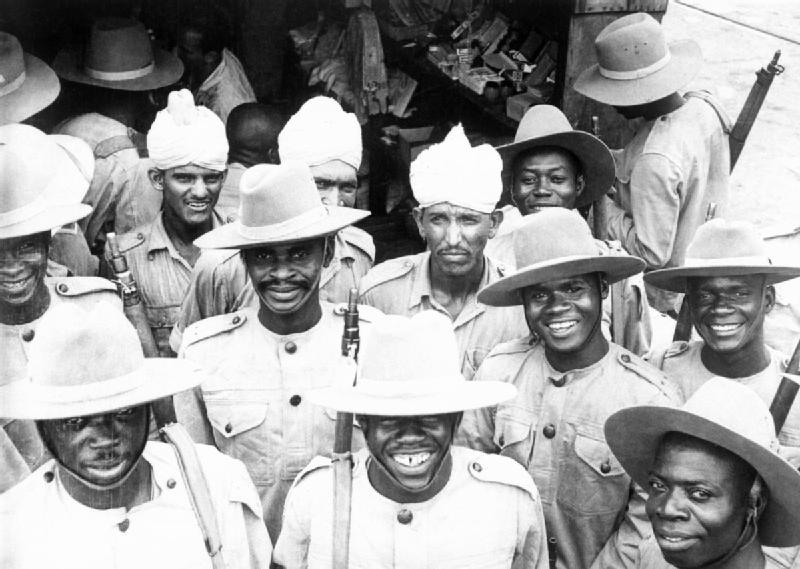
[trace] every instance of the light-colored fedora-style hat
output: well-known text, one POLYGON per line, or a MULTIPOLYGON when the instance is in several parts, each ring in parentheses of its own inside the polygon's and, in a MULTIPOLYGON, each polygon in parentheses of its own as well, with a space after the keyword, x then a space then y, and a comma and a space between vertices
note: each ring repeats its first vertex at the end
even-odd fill
POLYGON ((18 122, 26 119, 50 105, 60 93, 60 83, 54 71, 40 59, 23 51, 18 39, 14 36, 5 32, 0 32, 0 125, 18 122))
POLYGON ((517 270, 480 290, 478 294, 478 301, 491 306, 510 306, 522 304, 521 289, 548 281, 592 273, 603 273, 608 283, 611 284, 640 272, 644 269, 646 263, 637 257, 601 254, 587 224, 577 211, 563 208, 548 208, 534 215, 526 216, 520 225, 512 233, 517 270))
POLYGON ((239 189, 240 193, 239 219, 215 229, 199 237, 195 242, 198 247, 216 249, 240 249, 270 244, 300 241, 329 235, 368 216, 370 212, 346 207, 328 207, 322 204, 314 179, 308 166, 296 161, 279 165, 259 164, 247 169, 241 177, 239 189))
POLYGON ((636 13, 619 18, 604 28, 595 40, 595 49, 598 62, 582 72, 574 84, 574 89, 585 96, 603 103, 615 106, 631 106, 645 104, 664 98, 689 83, 698 71, 702 56, 699 45, 691 39, 667 43, 662 26, 651 16, 645 13, 636 13))
POLYGON ((459 351, 450 320, 432 309, 412 316, 386 315, 376 320, 364 336, 360 352, 356 384, 334 386, 310 391, 307 396, 311 402, 334 410, 358 414, 386 416, 415 416, 444 414, 495 405, 515 397, 516 389, 512 384, 494 381, 468 381, 461 375, 459 351))
POLYGON ((565 115, 558 108, 551 105, 537 105, 530 108, 525 114, 519 124, 513 142, 496 148, 503 161, 503 178, 507 186, 511 184, 513 163, 519 154, 536 148, 549 147, 563 148, 573 154, 579 162, 585 181, 584 191, 576 198, 575 207, 582 207, 591 203, 608 192, 615 180, 615 166, 612 154, 606 145, 598 138, 589 133, 573 129, 565 115))
POLYGON ((800 544, 800 473, 779 455, 779 445, 775 432, 775 426, 766 404, 750 388, 725 378, 715 377, 703 384, 681 408, 649 406, 635 406, 618 411, 608 418, 605 425, 605 434, 609 447, 631 478, 644 488, 649 488, 648 479, 661 441, 666 434, 672 432, 684 433, 726 449, 752 466, 764 480, 769 491, 767 506, 758 522, 759 534, 762 544, 767 546, 784 547, 800 544))
POLYGON ((88 309, 69 303, 57 304, 47 311, 37 326, 36 335, 29 348, 28 377, 0 388, 0 416, 15 419, 44 420, 92 415, 143 404, 195 387, 206 378, 197 365, 188 360, 168 358, 144 358, 136 331, 119 309, 107 302, 101 302, 88 309))
POLYGON ((78 151, 79 145, 75 144, 71 151, 66 149, 56 141, 65 142, 59 137, 48 136, 31 127, 12 124, 0 126, 0 240, 52 230, 85 217, 91 212, 91 207, 79 202, 87 190, 90 182, 86 177, 86 172, 75 163, 84 161, 86 157, 76 157, 69 152, 84 153, 78 151), (24 136, 13 136, 22 132, 24 136))
POLYGON ((722 219, 712 219, 699 227, 687 249, 683 265, 679 267, 657 270, 646 274, 644 278, 647 283, 662 289, 677 292, 686 292, 687 278, 702 277, 764 275, 768 284, 774 284, 800 276, 800 266, 774 265, 769 258, 765 244, 758 234, 755 226, 747 222, 729 221, 722 219))
POLYGON ((62 79, 89 85, 111 89, 131 91, 142 91, 155 89, 175 83, 183 75, 183 64, 177 56, 154 47, 144 25, 136 20, 120 18, 106 18, 95 21, 86 46, 62 49, 57 55, 53 63, 53 68, 62 79))

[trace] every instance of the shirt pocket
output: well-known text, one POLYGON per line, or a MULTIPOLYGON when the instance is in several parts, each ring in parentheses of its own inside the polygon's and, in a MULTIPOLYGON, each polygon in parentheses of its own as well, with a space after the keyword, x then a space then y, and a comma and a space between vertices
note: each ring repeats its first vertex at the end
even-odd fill
POLYGON ((268 485, 274 483, 274 446, 271 439, 268 419, 269 403, 265 401, 259 401, 248 391, 227 391, 202 392, 207 416, 212 427, 216 446, 224 453, 243 462, 256 485, 268 485))
POLYGON ((630 491, 630 480, 606 443, 598 438, 577 434, 571 447, 563 459, 562 475, 558 485, 558 502, 579 516, 588 516, 617 515, 622 512, 627 504, 630 491))
POLYGON ((532 420, 517 416, 511 416, 498 413, 496 421, 497 426, 495 430, 494 443, 500 450, 500 454, 510 457, 526 468, 530 465, 534 439, 532 432, 532 420))

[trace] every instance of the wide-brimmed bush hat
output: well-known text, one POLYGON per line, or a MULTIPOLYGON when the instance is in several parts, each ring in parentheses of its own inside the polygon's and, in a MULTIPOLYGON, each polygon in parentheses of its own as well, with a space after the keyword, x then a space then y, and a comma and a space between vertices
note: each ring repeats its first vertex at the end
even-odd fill
POLYGON ((575 207, 582 207, 595 201, 609 191, 615 181, 615 166, 612 154, 608 148, 600 139, 589 133, 573 129, 567 118, 558 108, 551 105, 537 105, 530 108, 525 114, 519 124, 513 142, 496 148, 503 161, 503 181, 509 187, 513 177, 512 166, 518 155, 536 148, 551 147, 561 148, 571 153, 579 162, 585 181, 584 191, 576 198, 575 207))
POLYGON ((587 224, 577 211, 558 207, 546 209, 534 215, 526 216, 521 223, 512 233, 514 255, 517 270, 480 290, 478 294, 478 301, 491 306, 510 306, 522 304, 521 289, 544 282, 592 273, 602 273, 610 285, 642 271, 646 264, 639 257, 602 254, 587 224))
POLYGON ((57 97, 60 91, 60 83, 54 71, 40 59, 23 51, 19 41, 15 36, 5 32, 0 32, 0 125, 19 122, 26 119, 50 105, 57 97))
POLYGON ((330 387, 310 391, 307 396, 311 402, 338 411, 367 415, 390 416, 416 416, 444 414, 495 405, 514 397, 517 389, 510 383, 491 381, 467 381, 460 372, 460 358, 451 320, 431 309, 412 316, 387 315, 375 320, 362 340, 355 386, 351 377, 330 387))
POLYGON ((766 546, 785 547, 800 544, 800 474, 791 464, 781 457, 773 420, 766 405, 752 389, 729 379, 716 377, 704 383, 680 408, 649 406, 635 406, 618 411, 608 418, 605 425, 605 435, 608 445, 627 473, 643 488, 649 488, 648 479, 663 437, 670 432, 684 433, 723 448, 739 457, 753 467, 763 479, 769 491, 767 505, 758 522, 758 532, 761 543, 766 546))
POLYGON ((619 18, 604 28, 595 40, 595 49, 598 62, 582 72, 574 84, 574 89, 585 96, 600 102, 615 106, 633 106, 649 103, 666 97, 689 83, 699 71, 702 55, 699 45, 690 39, 668 43, 661 25, 651 15, 640 12, 619 18))

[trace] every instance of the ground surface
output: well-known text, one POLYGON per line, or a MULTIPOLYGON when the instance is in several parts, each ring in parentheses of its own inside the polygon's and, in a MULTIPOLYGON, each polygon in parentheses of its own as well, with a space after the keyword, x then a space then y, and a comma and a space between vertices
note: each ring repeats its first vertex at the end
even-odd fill
POLYGON ((731 202, 725 217, 753 221, 764 234, 800 226, 800 44, 800 2, 795 0, 671 0, 663 22, 670 39, 692 38, 700 44, 706 62, 691 87, 713 87, 734 120, 741 109, 755 79, 755 72, 768 63, 775 50, 782 49, 781 62, 787 70, 776 78, 758 117, 732 177, 731 202), (793 42, 701 12, 692 7, 700 8, 789 39, 793 42))

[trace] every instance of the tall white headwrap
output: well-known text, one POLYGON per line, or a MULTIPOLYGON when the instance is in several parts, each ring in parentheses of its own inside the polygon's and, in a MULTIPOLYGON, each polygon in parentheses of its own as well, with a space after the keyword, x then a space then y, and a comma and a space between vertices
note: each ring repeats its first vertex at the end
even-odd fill
POLYGON ((316 166, 337 159, 357 169, 361 166, 362 148, 361 129, 355 114, 345 112, 333 98, 318 96, 307 101, 289 120, 278 136, 278 149, 281 162, 292 161, 299 161, 310 166, 316 166))
POLYGON ((147 144, 150 157, 158 169, 167 169, 191 164, 218 171, 225 171, 228 152, 228 144, 224 125, 220 118, 205 106, 195 106, 192 94, 186 89, 169 93, 167 108, 158 113, 147 136, 147 144))
POLYGON ((502 190, 502 160, 499 154, 491 145, 485 144, 472 148, 460 123, 452 129, 441 143, 433 145, 419 154, 410 167, 410 183, 415 198, 422 208, 444 202, 486 213, 491 213, 500 197, 502 190))

